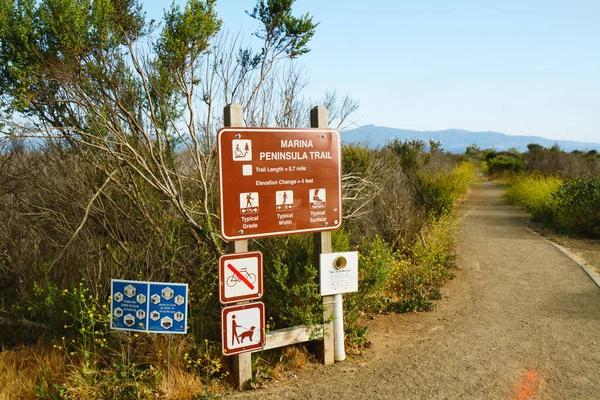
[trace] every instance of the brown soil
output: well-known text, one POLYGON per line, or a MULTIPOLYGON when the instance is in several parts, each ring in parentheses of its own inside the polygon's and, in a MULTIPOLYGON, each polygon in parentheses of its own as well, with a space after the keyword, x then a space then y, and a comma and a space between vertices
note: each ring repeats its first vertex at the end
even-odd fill
POLYGON ((600 240, 574 238, 553 234, 543 235, 569 250, 573 254, 583 263, 594 268, 596 272, 600 274, 600 240))
POLYGON ((271 399, 518 399, 600 399, 600 290, 578 265, 549 243, 527 230, 527 215, 501 202, 502 188, 490 182, 474 188, 462 206, 464 218, 458 251, 458 269, 455 279, 447 284, 437 310, 429 313, 377 316, 369 322, 372 345, 365 356, 353 357, 329 367, 315 366, 298 371, 294 378, 272 383, 262 390, 229 394, 226 398, 271 399))

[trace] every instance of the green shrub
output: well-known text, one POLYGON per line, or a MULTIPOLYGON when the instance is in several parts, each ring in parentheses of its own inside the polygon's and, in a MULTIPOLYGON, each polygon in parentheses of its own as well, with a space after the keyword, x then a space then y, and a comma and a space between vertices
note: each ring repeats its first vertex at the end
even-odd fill
POLYGON ((376 235, 372 238, 366 238, 359 247, 359 292, 347 294, 344 301, 346 323, 351 324, 357 320, 361 311, 374 311, 381 310, 385 302, 385 295, 384 290, 388 284, 390 273, 395 267, 397 260, 391 246, 379 236, 376 235))
POLYGON ((440 288, 444 282, 452 277, 451 269, 455 267, 454 258, 457 237, 456 232, 458 225, 458 218, 452 213, 434 222, 422 232, 421 239, 405 249, 407 254, 401 256, 392 273, 389 290, 392 294, 388 309, 398 312, 416 311, 424 311, 431 310, 434 306, 433 300, 441 299, 440 288))
POLYGON ((318 272, 313 263, 313 246, 312 235, 295 235, 286 237, 277 237, 263 240, 261 250, 264 256, 264 291, 267 295, 262 299, 265 303, 268 315, 272 320, 272 324, 278 329, 297 325, 314 324, 322 321, 322 309, 317 280, 318 272))
POLYGON ((488 174, 492 175, 496 175, 504 173, 516 173, 522 170, 523 165, 522 161, 514 156, 506 154, 501 154, 488 160, 487 159, 488 170, 488 174))
POLYGON ((592 237, 600 237, 600 177, 587 178, 589 179, 576 179, 567 181, 561 185, 559 189, 553 194, 554 208, 554 220, 556 227, 565 232, 577 234, 592 237))
POLYGON ((507 190, 504 196, 505 201, 522 206, 531 214, 536 221, 551 225, 554 217, 554 199, 553 195, 560 187, 562 183, 561 179, 557 177, 539 175, 535 174, 534 175, 522 173, 511 177, 507 180, 508 184, 507 190))
POLYGON ((376 158, 373 151, 366 147, 364 147, 359 144, 351 144, 343 146, 342 151, 342 171, 345 173, 350 173, 357 174, 355 173, 365 174, 371 171, 373 168, 376 158))
POLYGON ((520 174, 507 179, 508 187, 504 197, 507 202, 519 205, 531 213, 534 220, 566 233, 581 235, 591 237, 600 237, 600 177, 595 177, 584 179, 575 179, 563 181, 561 178, 534 174, 520 174))
POLYGON ((474 165, 469 162, 463 162, 458 166, 449 171, 445 171, 430 175, 426 175, 422 177, 422 200, 426 207, 429 215, 436 219, 451 212, 455 201, 466 192, 467 188, 474 178, 474 165))

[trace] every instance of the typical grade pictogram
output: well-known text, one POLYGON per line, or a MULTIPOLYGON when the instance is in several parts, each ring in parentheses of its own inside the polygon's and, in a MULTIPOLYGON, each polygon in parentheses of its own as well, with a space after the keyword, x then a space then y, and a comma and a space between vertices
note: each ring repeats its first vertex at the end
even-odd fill
POLYGON ((256 192, 248 192, 244 193, 240 193, 239 197, 240 201, 240 212, 243 214, 255 214, 259 212, 259 194, 256 192))

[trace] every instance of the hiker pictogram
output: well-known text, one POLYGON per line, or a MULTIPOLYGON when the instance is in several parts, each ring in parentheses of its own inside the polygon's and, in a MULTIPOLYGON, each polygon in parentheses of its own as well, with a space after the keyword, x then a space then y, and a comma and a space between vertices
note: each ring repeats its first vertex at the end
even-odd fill
POLYGON ((244 193, 240 193, 240 212, 243 214, 254 214, 258 213, 259 209, 259 196, 257 192, 246 192, 244 193))
POLYGON ((252 160, 252 145, 251 140, 232 140, 233 160, 236 161, 248 161, 252 160))
POLYGON ((285 211, 293 209, 293 204, 294 200, 293 195, 293 190, 287 190, 283 191, 276 191, 276 207, 277 211, 285 211))

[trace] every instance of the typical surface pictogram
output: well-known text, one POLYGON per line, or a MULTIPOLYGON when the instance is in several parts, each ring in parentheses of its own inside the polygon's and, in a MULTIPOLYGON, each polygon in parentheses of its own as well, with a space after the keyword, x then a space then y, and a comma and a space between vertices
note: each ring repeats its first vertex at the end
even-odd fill
POLYGON ((310 208, 313 209, 324 209, 326 204, 326 190, 322 188, 318 189, 310 189, 309 192, 309 198, 310 208))
POLYGON ((217 135, 218 143, 221 235, 226 241, 338 229, 341 224, 341 149, 339 132, 333 129, 314 129, 222 128, 217 135))
POLYGON ((231 355, 259 349, 263 347, 265 342, 265 319, 264 304, 260 302, 246 304, 226 307, 222 311, 222 342, 223 354, 227 355, 231 355))
POLYGON ((259 299, 262 295, 263 276, 262 271, 262 254, 259 252, 248 252, 223 255, 219 260, 220 301, 225 304, 244 300, 259 299))

